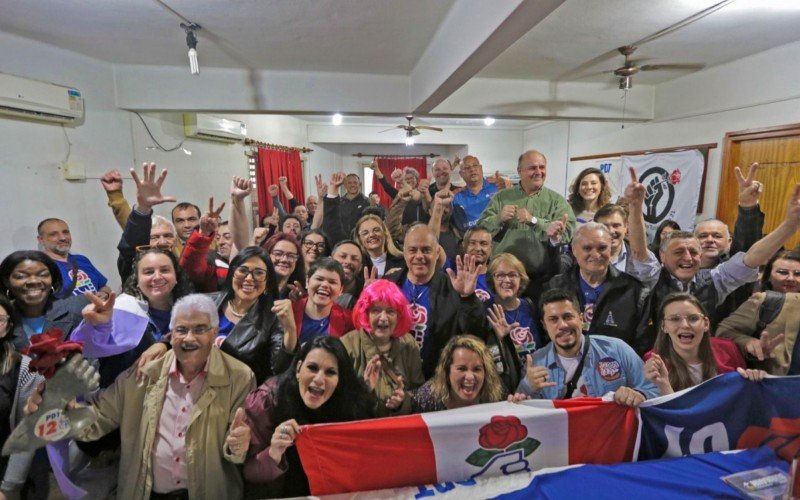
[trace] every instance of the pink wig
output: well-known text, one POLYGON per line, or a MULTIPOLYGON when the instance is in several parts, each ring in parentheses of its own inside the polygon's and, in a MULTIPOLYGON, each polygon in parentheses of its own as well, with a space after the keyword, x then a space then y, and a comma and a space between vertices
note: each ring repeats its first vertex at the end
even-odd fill
POLYGON ((360 328, 371 335, 371 326, 369 320, 369 309, 378 302, 389 306, 397 312, 397 322, 392 336, 396 338, 404 335, 411 330, 412 320, 407 299, 397 285, 390 281, 383 279, 378 279, 363 290, 353 310, 353 321, 356 328, 360 328))

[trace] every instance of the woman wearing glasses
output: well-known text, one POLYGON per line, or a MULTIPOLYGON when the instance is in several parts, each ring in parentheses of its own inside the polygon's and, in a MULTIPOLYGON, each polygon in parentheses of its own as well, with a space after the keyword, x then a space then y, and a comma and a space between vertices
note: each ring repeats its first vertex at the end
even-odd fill
POLYGON ((303 259, 301 259, 301 249, 294 235, 290 233, 278 232, 265 241, 263 246, 268 253, 278 280, 278 293, 280 298, 287 298, 293 287, 300 285, 305 281, 305 267, 303 259))
POLYGON ((487 335, 487 346, 493 358, 494 362, 508 392, 513 393, 520 381, 520 376, 526 355, 532 355, 535 350, 543 345, 543 336, 539 327, 538 313, 529 298, 519 296, 530 281, 521 261, 510 253, 501 253, 492 259, 487 270, 487 282, 493 293, 493 303, 488 306, 488 319, 495 335, 487 335))
POLYGON ((658 331, 653 350, 645 354, 645 376, 658 387, 662 396, 694 386, 719 374, 737 371, 744 377, 753 381, 761 381, 765 375, 764 371, 746 369, 744 360, 736 345, 728 339, 713 337, 710 328, 710 321, 702 305, 694 296, 687 293, 680 292, 668 295, 660 306, 658 318, 658 331))
POLYGON ((360 218, 356 225, 354 230, 357 241, 362 251, 368 256, 372 266, 377 269, 377 278, 383 277, 390 269, 401 268, 405 265, 402 253, 392 240, 387 226, 378 216, 370 214, 360 218))
POLYGON ((305 267, 307 269, 319 258, 328 256, 328 244, 327 237, 319 230, 315 229, 303 233, 301 239, 301 251, 305 267))

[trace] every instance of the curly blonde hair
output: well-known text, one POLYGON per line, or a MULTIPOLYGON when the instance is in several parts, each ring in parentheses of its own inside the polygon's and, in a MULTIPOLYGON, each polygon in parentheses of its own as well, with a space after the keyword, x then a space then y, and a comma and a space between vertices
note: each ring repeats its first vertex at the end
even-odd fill
POLYGON ((478 404, 502 401, 504 396, 502 382, 494 364, 491 354, 482 340, 472 335, 458 335, 450 339, 443 349, 432 380, 432 392, 436 399, 441 401, 447 406, 451 399, 451 391, 449 383, 449 374, 453 359, 453 355, 456 349, 463 348, 473 351, 481 358, 485 373, 484 381, 478 399, 478 404))

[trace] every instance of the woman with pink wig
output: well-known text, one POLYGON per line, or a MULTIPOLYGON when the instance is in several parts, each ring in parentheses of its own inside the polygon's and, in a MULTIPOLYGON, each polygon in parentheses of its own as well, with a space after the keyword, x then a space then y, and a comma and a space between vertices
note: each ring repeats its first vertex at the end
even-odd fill
POLYGON ((378 413, 383 416, 407 414, 411 412, 411 393, 425 381, 422 371, 419 347, 412 335, 407 335, 413 324, 407 300, 401 290, 393 283, 387 280, 380 279, 367 286, 362 292, 353 310, 353 322, 357 329, 340 338, 353 361, 356 373, 363 378, 381 403, 378 413))

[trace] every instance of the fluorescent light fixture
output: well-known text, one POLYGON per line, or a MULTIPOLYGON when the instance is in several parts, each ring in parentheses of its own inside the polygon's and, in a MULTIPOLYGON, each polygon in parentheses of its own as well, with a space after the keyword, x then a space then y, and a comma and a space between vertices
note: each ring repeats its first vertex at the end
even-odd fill
POLYGON ((343 120, 343 116, 339 113, 337 113, 332 116, 332 123, 334 126, 338 126, 342 124, 343 120))
POLYGON ((495 122, 496 120, 492 117, 486 116, 483 121, 485 126, 492 126, 495 122))

